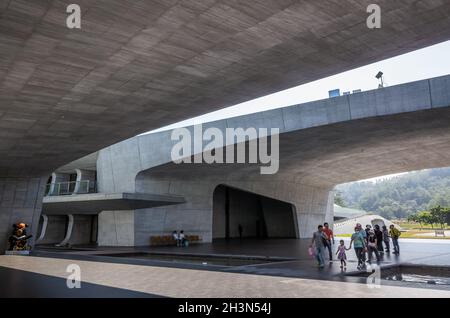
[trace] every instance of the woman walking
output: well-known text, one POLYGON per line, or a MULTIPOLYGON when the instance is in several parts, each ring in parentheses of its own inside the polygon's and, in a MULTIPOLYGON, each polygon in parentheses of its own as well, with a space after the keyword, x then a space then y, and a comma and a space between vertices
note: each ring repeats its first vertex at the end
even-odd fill
POLYGON ((353 246, 358 260, 358 265, 357 267, 359 271, 365 267, 365 255, 364 255, 366 248, 366 243, 365 236, 361 233, 363 232, 362 228, 357 226, 354 230, 356 231, 352 234, 349 249, 353 246))

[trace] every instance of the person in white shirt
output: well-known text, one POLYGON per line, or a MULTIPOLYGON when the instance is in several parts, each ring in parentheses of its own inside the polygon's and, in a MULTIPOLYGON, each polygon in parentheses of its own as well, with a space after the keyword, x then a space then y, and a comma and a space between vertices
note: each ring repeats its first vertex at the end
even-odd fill
POLYGON ((187 241, 185 237, 184 232, 185 231, 181 230, 179 236, 179 241, 180 239, 181 246, 185 246, 187 245, 186 243, 187 241))
MULTIPOLYGON (((181 233, 180 235, 176 232, 178 231, 173 231, 173 235, 172 233, 174 239, 176 243, 176 246, 180 246, 181 241, 180 237, 181 233)), ((184 238, 184 235, 183 236, 184 238)))

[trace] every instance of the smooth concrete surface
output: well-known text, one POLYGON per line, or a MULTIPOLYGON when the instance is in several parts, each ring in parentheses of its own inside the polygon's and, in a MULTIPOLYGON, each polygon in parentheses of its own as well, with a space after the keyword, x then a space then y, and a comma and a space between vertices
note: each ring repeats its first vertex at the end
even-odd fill
POLYGON ((118 211, 102 211, 98 216, 98 244, 102 246, 135 246, 135 231, 134 220, 135 211, 118 211))
MULTIPOLYGON (((148 191, 156 192, 169 190, 169 193, 183 193, 186 203, 177 205, 136 211, 136 215, 140 218, 134 222, 139 231, 136 241, 137 245, 146 245, 150 235, 170 234, 174 230, 181 230, 194 235, 201 235, 204 242, 211 242, 212 238, 214 201, 213 203, 213 195, 216 188, 220 185, 224 184, 233 188, 289 203, 295 206, 297 224, 295 224, 298 237, 309 237, 317 224, 323 223, 327 207, 328 193, 328 189, 321 189, 288 182, 250 182, 229 180, 225 181, 209 177, 201 177, 204 175, 191 176, 190 180, 173 178, 155 178, 151 175, 141 174, 136 183, 139 189, 144 188, 148 191), (155 220, 154 214, 161 214, 161 223, 155 220), (164 186, 170 184, 169 188, 164 186)), ((234 225, 233 234, 238 230, 234 225)))
POLYGON ((59 259, 39 257, 9 256, 0 256, 0 266, 17 270, 60 278, 67 278, 67 266, 74 263, 80 266, 82 275, 82 284, 86 283, 169 297, 180 297, 184 298, 199 297, 221 297, 232 298, 237 297, 248 298, 271 297, 346 297, 354 299, 359 299, 369 297, 397 297, 405 298, 428 297, 450 297, 450 291, 382 285, 381 288, 368 288, 365 284, 346 282, 329 281, 299 278, 286 278, 270 275, 261 275, 214 271, 160 267, 87 261, 72 259, 59 259))
MULTIPOLYGON (((185 198, 186 204, 152 209, 144 209, 135 214, 135 244, 146 245, 151 235, 168 235, 174 230, 186 230, 203 237, 204 242, 210 242, 212 238, 213 193, 219 185, 225 185, 292 204, 296 212, 296 230, 299 237, 309 237, 318 224, 333 220, 333 187, 338 184, 381 175, 450 165, 450 133, 448 123, 450 119, 450 100, 445 90, 450 88, 449 76, 436 78, 277 109, 204 124, 203 128, 214 127, 223 131, 227 128, 280 128, 280 170, 274 175, 260 175, 260 164, 175 164, 171 162, 171 150, 176 141, 171 141, 171 130, 135 137, 101 150, 98 155, 97 170, 100 192, 112 191, 145 192, 166 195, 179 195, 185 198)), ((187 127, 190 132, 194 127, 187 127)))
MULTIPOLYGON (((368 1, 312 1, 270 0, 262 2, 234 1, 127 1, 115 0, 96 2, 84 0, 79 3, 82 9, 82 30, 75 30, 65 27, 69 0, 53 1, 0 0, 0 146, 0 178, 45 178, 57 168, 83 156, 142 132, 210 111, 238 103, 447 40, 450 35, 450 4, 442 1, 426 0, 413 3, 381 0, 377 3, 383 8, 383 27, 374 31, 366 26, 368 1)), ((288 130, 299 123, 303 128, 341 121, 349 116, 353 118, 396 113, 404 111, 446 106, 448 81, 436 79, 429 83, 429 89, 424 83, 371 93, 369 99, 365 96, 347 97, 350 111, 345 111, 346 99, 323 102, 320 115, 308 116, 312 109, 306 106, 299 121, 284 111, 272 111, 283 115, 284 129, 288 130), (422 93, 428 90, 432 99, 429 103, 422 93), (404 104, 410 95, 416 102, 404 104)), ((102 185, 127 188, 104 192, 136 192, 128 186, 134 184, 134 177, 127 168, 114 166, 115 175, 104 178, 116 179, 102 185)), ((15 222, 17 209, 2 198, 1 225, 15 222)), ((37 225, 39 203, 32 207, 20 206, 23 220, 37 225)), ((226 120, 231 125, 255 125, 267 121, 258 114, 237 122, 226 120)), ((125 161, 136 174, 153 166, 136 166, 133 160, 125 161)), ((39 187, 30 196, 40 202, 43 197, 39 187)), ((280 128, 281 118, 275 116, 269 122, 280 128)), ((0 241, 8 230, 2 226, 0 241)), ((384 170, 398 170, 397 164, 384 170)), ((104 152, 106 157, 115 153, 104 152)), ((307 176, 302 184, 308 184, 307 176)))
POLYGON ((106 210, 126 210, 139 209, 170 205, 183 203, 184 199, 179 196, 172 196, 155 194, 141 193, 94 193, 90 194, 85 194, 58 196, 48 196, 44 197, 42 210, 44 214, 53 215, 66 215, 70 213, 81 214, 96 214, 106 210))
POLYGON ((83 282, 81 289, 76 288, 70 289, 66 286, 67 279, 48 275, 39 274, 28 271, 24 271, 0 266, 0 279, 2 283, 0 290, 0 297, 3 298, 142 298, 159 297, 161 296, 142 293, 100 285, 83 282), (25 288, 22 286, 28 286, 25 288))
MULTIPOLYGON (((424 147, 430 145, 430 138, 436 134, 445 132, 438 120, 443 116, 448 116, 450 100, 446 91, 450 89, 450 76, 441 77, 328 99, 207 123, 203 125, 204 130, 210 127, 219 128, 224 134, 225 128, 278 128, 280 132, 280 170, 276 176, 281 174, 288 179, 303 179, 296 170, 305 170, 314 175, 323 164, 311 167, 306 164, 322 162, 324 149, 327 156, 344 156, 351 146, 361 148, 358 152, 364 152, 364 148, 387 147, 392 143, 399 143, 401 138, 417 143, 423 143, 424 147), (291 171, 293 164, 297 165, 295 171, 291 171), (431 120, 437 126, 429 125, 431 120), (366 140, 364 146, 359 144, 366 140)), ((171 151, 176 142, 171 140, 171 130, 157 133, 137 136, 101 150, 97 164, 98 177, 103 181, 99 188, 101 192, 128 191, 135 191, 135 177, 139 172, 171 163, 171 151)), ((356 171, 360 176, 351 173, 341 174, 336 168, 328 175, 317 174, 315 180, 309 175, 306 182, 328 187, 337 184, 377 175, 394 170, 408 171, 409 165, 413 171, 419 163, 407 161, 402 157, 390 161, 392 168, 384 164, 374 165, 377 171, 356 171), (407 164, 399 165, 405 160, 407 164)), ((240 174, 248 178, 259 173, 260 165, 255 164, 239 165, 228 164, 204 165, 193 165, 186 164, 177 166, 177 170, 184 166, 189 171, 207 166, 207 170, 213 173, 222 173, 229 176, 240 174)), ((397 157, 399 151, 386 154, 386 148, 377 155, 397 157)), ((421 160, 419 154, 408 161, 421 160)), ((402 147, 405 156, 410 154, 402 147)), ((187 127, 188 131, 193 131, 193 127, 187 127)), ((203 147, 209 142, 203 140, 203 147)), ((422 166, 426 166, 426 162, 422 160, 422 166)), ((198 152, 193 148, 193 155, 198 152)), ((353 155, 354 150, 348 156, 353 155)))
POLYGON ((74 222, 72 232, 70 237, 67 243, 71 245, 75 245, 90 244, 92 237, 93 215, 74 215, 74 222))
POLYGON ((242 230, 242 237, 257 237, 276 238, 278 237, 293 238, 297 237, 295 212, 294 208, 291 204, 271 199, 246 192, 223 186, 218 186, 214 192, 213 197, 213 217, 212 232, 213 238, 225 238, 227 226, 229 230, 229 238, 235 238, 239 237, 239 225, 242 230), (227 216, 226 207, 228 203, 228 218, 227 216))
MULTIPOLYGON (((44 235, 36 244, 57 244, 63 241, 66 236, 67 232, 68 224, 68 215, 49 215, 48 218, 46 230, 44 235)), ((42 232, 42 227, 41 230, 42 232)))
POLYGON ((42 178, 0 178, 0 254, 3 253, 6 247, 8 237, 12 234, 12 225, 19 222, 23 222, 29 224, 28 233, 34 235, 33 242, 37 235, 40 214, 41 212, 42 203, 41 199, 44 195, 46 179, 42 178))
POLYGON ((69 0, 51 1, 1 0, 0 5, 0 53, 2 57, 0 67, 0 123, 1 139, 0 176, 43 175, 71 161, 144 131, 248 100, 447 40, 450 36, 450 4, 445 1, 425 0, 415 3, 386 0, 377 1, 383 11, 383 28, 374 30, 367 27, 369 0, 313 1, 271 0, 256 2, 223 0, 219 1, 130 1, 114 0, 95 2, 85 0, 78 2, 82 9, 82 30, 68 29, 65 24, 69 0))

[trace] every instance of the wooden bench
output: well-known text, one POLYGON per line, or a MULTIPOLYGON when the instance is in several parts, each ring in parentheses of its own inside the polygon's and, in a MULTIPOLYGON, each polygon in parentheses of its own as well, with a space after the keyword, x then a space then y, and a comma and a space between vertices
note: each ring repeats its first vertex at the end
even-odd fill
MULTIPOLYGON (((160 236, 151 236, 150 239, 150 246, 171 246, 171 245, 175 246, 176 242, 172 235, 162 235, 160 236)), ((185 237, 189 244, 193 244, 201 242, 202 240, 201 236, 197 235, 186 235, 185 237)))
POLYGON ((435 230, 435 237, 439 236, 440 235, 444 237, 445 237, 445 230, 441 229, 443 230, 435 230))

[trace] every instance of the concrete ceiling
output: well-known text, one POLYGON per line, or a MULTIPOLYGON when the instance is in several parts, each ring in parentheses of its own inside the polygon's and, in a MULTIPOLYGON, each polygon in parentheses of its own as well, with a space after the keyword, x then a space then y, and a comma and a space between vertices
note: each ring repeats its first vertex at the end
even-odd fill
POLYGON ((65 27, 66 7, 73 0, 0 0, 0 176, 37 175, 48 173, 58 167, 106 146, 148 130, 304 83, 379 60, 450 39, 450 2, 446 0, 377 0, 382 9, 382 29, 371 30, 366 27, 366 8, 373 0, 252 0, 126 0, 76 0, 82 9, 82 30, 72 30, 65 27))

